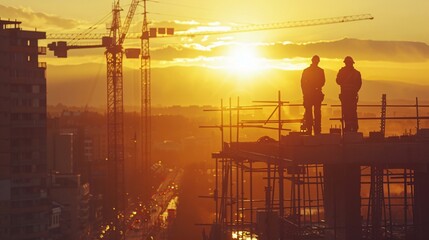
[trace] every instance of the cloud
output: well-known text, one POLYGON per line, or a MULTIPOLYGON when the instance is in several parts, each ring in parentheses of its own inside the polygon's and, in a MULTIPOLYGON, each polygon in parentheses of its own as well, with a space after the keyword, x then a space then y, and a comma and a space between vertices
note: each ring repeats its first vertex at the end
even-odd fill
POLYGON ((64 18, 54 15, 47 14, 34 11, 28 8, 18 7, 20 8, 11 7, 0 5, 0 14, 3 19, 8 19, 21 21, 24 28, 36 28, 40 29, 44 31, 55 29, 75 29, 83 24, 83 23, 77 20, 64 18))
MULTIPOLYGON (((421 42, 389 41, 357 40, 359 39, 341 39, 343 40, 320 42, 301 44, 285 44, 281 43, 269 44, 259 44, 255 46, 260 56, 269 59, 299 58, 297 57, 308 58, 315 54, 317 54, 324 58, 336 58, 341 59, 348 55, 360 60, 375 61, 408 62, 420 62, 429 61, 429 45, 421 42)), ((235 44, 230 42, 211 43, 207 46, 196 44, 171 45, 156 49, 152 53, 152 58, 160 60, 172 60, 176 58, 209 57, 214 57, 226 55, 235 44)))
POLYGON ((301 44, 278 44, 269 46, 265 52, 267 57, 272 58, 299 57, 310 57, 316 53, 325 58, 339 58, 341 59, 348 55, 360 60, 375 61, 409 62, 421 62, 429 60, 429 46, 425 43, 419 42, 397 41, 385 41, 363 40, 346 38, 341 40, 301 44))

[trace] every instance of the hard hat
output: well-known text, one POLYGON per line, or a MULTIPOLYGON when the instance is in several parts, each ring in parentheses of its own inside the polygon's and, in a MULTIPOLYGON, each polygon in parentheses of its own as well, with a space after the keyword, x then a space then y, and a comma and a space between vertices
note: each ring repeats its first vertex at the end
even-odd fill
POLYGON ((318 55, 314 55, 312 58, 312 62, 318 62, 316 63, 320 62, 320 57, 318 55))
POLYGON ((343 62, 346 63, 350 63, 354 64, 355 63, 352 57, 350 56, 346 56, 343 62))

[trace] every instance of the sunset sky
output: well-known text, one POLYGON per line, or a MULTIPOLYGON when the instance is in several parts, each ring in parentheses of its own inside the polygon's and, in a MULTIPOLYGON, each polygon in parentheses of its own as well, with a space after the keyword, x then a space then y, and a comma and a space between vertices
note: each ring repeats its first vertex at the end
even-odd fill
MULTIPOLYGON (((371 13, 376 19, 370 23, 354 23, 342 26, 328 27, 316 27, 312 29, 313 35, 303 34, 298 31, 286 31, 282 30, 268 35, 287 36, 287 40, 296 41, 314 41, 336 39, 346 36, 358 38, 378 40, 404 40, 429 42, 429 29, 423 27, 429 19, 429 2, 424 0, 403 1, 399 0, 388 0, 374 1, 370 0, 352 1, 329 0, 323 1, 300 1, 278 0, 265 1, 255 0, 220 0, 216 1, 184 0, 179 1, 167 0, 156 0, 148 3, 151 20, 175 20, 204 22, 237 23, 248 24, 281 22, 295 20, 313 19, 338 16, 371 13)), ((37 15, 32 22, 25 22, 26 26, 36 27, 40 29, 72 28, 80 25, 93 24, 110 12, 112 0, 68 1, 46 0, 33 1, 27 0, 1 0, 0 4, 3 6, 0 12, 3 18, 11 18, 24 16, 37 15), (43 23, 43 17, 51 18, 43 23)), ((122 7, 126 10, 131 1, 121 0, 122 7)), ((142 13, 142 7, 137 12, 142 13)), ((139 20, 138 14, 135 19, 139 20)))
MULTIPOLYGON (((212 1, 190 0, 155 0, 148 3, 149 19, 154 27, 175 27, 176 31, 185 30, 214 29, 227 26, 239 26, 249 24, 261 24, 343 16, 369 13, 376 19, 346 23, 225 35, 215 35, 185 38, 152 39, 151 43, 153 68, 185 67, 217 69, 225 73, 219 77, 242 84, 246 79, 256 85, 275 70, 286 71, 301 71, 309 64, 309 60, 313 54, 319 54, 322 60, 320 66, 330 71, 331 78, 343 64, 342 60, 345 55, 352 55, 365 80, 377 80, 402 82, 421 85, 429 85, 429 28, 425 26, 429 20, 429 1, 420 0, 406 1, 401 0, 379 1, 368 0, 356 1, 346 1, 330 0, 323 1, 249 0, 222 0, 212 1)), ((0 15, 2 19, 16 19, 22 21, 22 27, 52 33, 80 33, 97 23, 95 32, 106 32, 106 24, 110 23, 111 0, 68 1, 48 0, 33 1, 27 0, 0 0, 0 15)), ((48 72, 48 86, 67 81, 67 77, 55 74, 55 67, 83 64, 94 64, 86 68, 86 74, 103 80, 104 69, 95 65, 106 65, 102 49, 83 50, 70 51, 68 59, 54 59, 50 53, 43 59, 52 70, 48 72)), ((143 7, 139 7, 129 32, 138 33, 141 28, 143 7)), ((124 66, 131 69, 139 69, 138 60, 124 60, 124 66)), ((122 1, 122 20, 124 19, 131 1, 122 1)), ((190 68, 184 72, 183 78, 192 79, 197 71, 190 68)), ((126 41, 125 47, 139 47, 139 41, 130 39, 126 41)), ((183 99, 169 102, 158 101, 163 104, 193 104, 183 99)), ((169 74, 160 72, 160 78, 164 78, 169 74)), ((76 43, 79 44, 98 43, 98 41, 76 43)), ((47 40, 40 43, 44 45, 53 40, 47 40)), ((232 94, 243 93, 242 89, 238 92, 228 92, 232 94)), ((296 78, 290 81, 299 81, 299 73, 296 78)))

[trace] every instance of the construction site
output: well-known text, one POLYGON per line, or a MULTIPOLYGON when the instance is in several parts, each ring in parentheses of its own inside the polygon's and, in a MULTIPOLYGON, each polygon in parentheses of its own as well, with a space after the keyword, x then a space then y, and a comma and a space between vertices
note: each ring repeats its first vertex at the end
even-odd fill
MULTIPOLYGON (((311 136, 303 132, 290 132, 289 125, 302 123, 302 119, 284 119, 282 111, 292 105, 282 100, 279 93, 277 101, 256 101, 254 106, 240 106, 238 98, 236 106, 229 105, 210 110, 220 112, 222 121, 216 126, 204 126, 220 129, 223 143, 221 151, 211 154, 216 164, 216 178, 213 196, 216 212, 215 222, 207 239, 415 239, 427 239, 428 222, 425 217, 428 213, 427 202, 428 170, 427 149, 429 138, 429 130, 419 127, 421 120, 428 119, 428 116, 419 116, 419 108, 424 108, 429 106, 416 104, 406 105, 388 105, 384 94, 380 105, 360 105, 359 107, 380 108, 379 117, 359 118, 360 124, 364 124, 365 120, 379 121, 379 131, 370 132, 368 138, 359 132, 344 132, 342 127, 331 128, 329 133, 311 136), (415 119, 417 134, 398 136, 385 136, 385 128, 389 121, 397 121, 415 119), (240 132, 247 128, 265 128, 269 131, 277 131, 277 139, 265 136, 254 142, 240 141, 240 132), (241 119, 239 114, 246 111, 268 107, 275 110, 266 119, 256 120, 241 119), (388 117, 385 110, 395 108, 415 108, 415 116, 388 117), (256 191, 265 193, 255 196, 256 191)), ((343 121, 343 118, 331 118, 332 121, 343 121)))
MULTIPOLYGON (((185 29, 183 21, 158 21, 169 26, 152 26, 148 3, 194 8, 190 5, 153 0, 131 0, 127 6, 114 0, 109 14, 82 32, 50 32, 21 30, 22 21, 0 19, 1 78, 5 83, 0 93, 2 115, 0 119, 2 166, 0 178, 0 238, 49 240, 70 239, 157 239, 184 240, 189 229, 198 231, 199 240, 308 240, 314 239, 337 240, 423 240, 429 237, 429 116, 427 99, 404 99, 415 97, 402 91, 426 92, 416 77, 413 87, 393 81, 381 84, 382 74, 391 77, 396 73, 385 73, 399 65, 396 58, 386 71, 383 66, 392 52, 426 48, 428 44, 347 39, 330 42, 320 40, 293 44, 284 39, 274 43, 255 43, 256 48, 271 48, 255 62, 250 61, 254 56, 246 54, 247 48, 236 56, 218 57, 227 50, 241 47, 239 41, 223 45, 231 35, 345 24, 374 20, 372 14, 363 14, 259 24, 232 24, 223 28, 219 22, 209 22, 207 26, 185 29), (324 86, 325 99, 321 89, 325 81, 318 90, 323 96, 319 104, 319 130, 306 129, 306 106, 300 102, 304 91, 303 83, 298 81, 310 53, 320 61, 318 50, 326 66, 327 82, 335 77, 334 65, 355 61, 347 53, 355 47, 357 53, 361 48, 381 49, 375 57, 360 55, 363 77, 367 69, 383 69, 381 74, 366 74, 375 81, 361 81, 356 95, 358 129, 348 129, 343 106, 336 97, 338 87, 332 80, 324 86), (77 80, 81 75, 64 71, 68 58, 76 58, 79 64, 75 71, 86 74, 84 53, 73 55, 68 51, 91 49, 103 58, 100 64, 104 68, 103 110, 91 112, 88 102, 81 108, 67 107, 57 102, 47 103, 47 93, 68 96, 66 84, 58 91, 47 90, 47 62, 39 62, 39 55, 47 55, 47 61, 65 60, 55 68, 53 86, 63 78, 77 80), (207 99, 199 100, 184 109, 174 98, 170 107, 162 106, 163 100, 178 96, 171 93, 180 92, 189 99, 229 94, 244 93, 247 99, 220 100, 220 106, 205 104, 207 99), (252 99, 252 104, 247 104, 250 97, 268 96, 268 89, 277 91, 276 99, 266 100, 252 99), (273 64, 258 73, 254 71, 262 60, 273 64), (246 89, 250 84, 241 77, 260 81, 256 87, 246 89), (127 103, 126 87, 133 93, 133 103, 127 103), (125 59, 139 62, 128 69, 125 65, 125 59), (203 44, 211 36, 220 36, 209 45, 203 44), (153 41, 166 40, 170 41, 154 48, 153 41), (158 86, 172 81, 180 84, 163 88, 158 86), (124 83, 132 74, 138 84, 124 83), (207 70, 193 69, 199 60, 207 70), (160 94, 156 107, 153 103, 153 92, 160 94), (323 132, 320 128, 320 106, 323 110, 323 132), (386 99, 392 93, 402 92, 394 96, 393 105, 386 99), (161 76, 172 80, 162 82, 153 90, 161 76), (377 86, 387 86, 394 91, 377 90, 377 86), (106 32, 93 31, 104 23, 106 32), (361 86, 367 86, 368 93, 358 92, 361 86), (395 123, 394 131, 386 131, 390 123, 395 123), (124 5, 128 8, 125 18, 121 20, 124 5), (38 41, 47 41, 46 47, 39 47, 38 41), (151 52, 157 51, 155 67, 151 52), (286 76, 289 82, 278 87, 286 76), (362 93, 366 101, 357 103, 362 93), (126 112, 127 105, 135 107, 132 111, 126 112), (219 74, 232 69, 235 73, 219 74), (209 64, 220 61, 222 66, 209 64)), ((429 47, 416 62, 405 57, 403 61, 415 63, 417 67, 404 66, 420 75, 429 61, 429 47)), ((96 88, 84 82, 81 92, 91 88, 89 97, 75 93, 70 99, 92 98, 96 88)), ((334 27, 314 33, 335 31, 334 27)), ((190 20, 189 26, 200 24, 190 20)))

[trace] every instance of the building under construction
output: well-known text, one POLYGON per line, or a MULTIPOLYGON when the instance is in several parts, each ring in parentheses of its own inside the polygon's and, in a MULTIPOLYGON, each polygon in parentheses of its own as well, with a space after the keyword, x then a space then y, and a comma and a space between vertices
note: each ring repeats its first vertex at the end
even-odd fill
POLYGON ((349 132, 343 133, 341 128, 331 128, 329 133, 311 136, 298 132, 290 132, 286 135, 284 126, 293 123, 300 123, 300 119, 282 119, 282 106, 288 106, 287 102, 280 101, 280 92, 278 101, 264 102, 264 106, 271 104, 275 109, 267 120, 259 121, 240 120, 240 112, 246 110, 245 106, 222 106, 217 111, 221 112, 221 125, 217 126, 221 131, 223 144, 220 152, 211 154, 216 163, 215 184, 213 198, 215 202, 215 219, 210 232, 210 239, 372 239, 427 239, 429 235, 429 171, 429 129, 420 129, 419 120, 428 118, 418 115, 419 103, 406 106, 388 105, 384 94, 381 105, 374 105, 365 107, 381 107, 381 116, 376 118, 381 122, 380 131, 370 133, 368 137, 363 137, 363 133, 349 132), (416 134, 403 136, 385 137, 385 124, 388 119, 415 119, 417 124, 416 134), (241 128, 263 126, 277 131, 279 138, 261 137, 257 142, 240 142, 238 136, 241 128), (386 117, 386 107, 412 107, 416 109, 416 116, 408 117, 386 117), (225 123, 224 116, 229 114, 229 123, 225 123), (265 193, 256 196, 257 191, 265 193), (267 126, 273 123, 275 127, 267 126), (237 138, 233 139, 235 131, 237 138), (225 139, 229 134, 229 140, 225 139))

